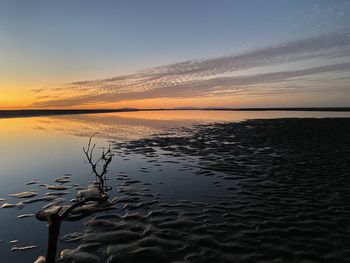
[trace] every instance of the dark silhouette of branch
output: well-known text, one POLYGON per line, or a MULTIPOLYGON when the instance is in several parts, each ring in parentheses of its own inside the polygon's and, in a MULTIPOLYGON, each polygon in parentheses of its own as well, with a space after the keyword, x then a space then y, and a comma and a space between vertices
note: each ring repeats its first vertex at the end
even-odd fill
POLYGON ((94 161, 93 160, 93 156, 96 145, 92 145, 92 139, 98 133, 94 133, 89 139, 87 147, 83 147, 83 152, 85 153, 86 157, 92 168, 93 173, 95 174, 99 192, 100 196, 89 196, 81 198, 77 197, 77 202, 71 205, 64 209, 60 206, 53 210, 47 211, 40 211, 36 214, 36 218, 41 221, 47 221, 49 227, 48 240, 48 244, 46 258, 46 263, 56 263, 57 243, 59 237, 61 224, 69 215, 72 211, 78 207, 82 206, 88 202, 92 201, 99 202, 105 202, 108 200, 108 196, 105 191, 109 190, 105 185, 106 175, 113 156, 110 146, 107 150, 103 149, 101 157, 94 161), (102 164, 102 169, 98 171, 97 167, 102 164))
POLYGON ((95 161, 93 159, 93 152, 95 148, 96 144, 92 145, 92 138, 99 133, 94 133, 89 139, 89 141, 87 147, 83 147, 83 151, 88 161, 91 166, 92 170, 96 177, 97 181, 99 185, 99 189, 103 195, 104 193, 105 195, 105 187, 104 182, 104 178, 108 171, 108 167, 110 164, 112 160, 113 154, 112 154, 110 146, 109 146, 107 150, 103 149, 101 157, 99 158, 95 161), (97 168, 102 162, 102 170, 100 171, 99 172, 97 168))

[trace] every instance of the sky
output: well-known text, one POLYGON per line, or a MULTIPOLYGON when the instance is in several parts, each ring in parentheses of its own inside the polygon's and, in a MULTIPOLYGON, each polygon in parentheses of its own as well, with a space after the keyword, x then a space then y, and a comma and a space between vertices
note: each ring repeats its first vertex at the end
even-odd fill
POLYGON ((118 1, 62 0, 58 1, 30 0, 0 0, 0 109, 69 108, 119 108, 126 107, 149 108, 190 107, 323 107, 350 106, 350 1, 258 0, 175 0, 138 0, 118 1))

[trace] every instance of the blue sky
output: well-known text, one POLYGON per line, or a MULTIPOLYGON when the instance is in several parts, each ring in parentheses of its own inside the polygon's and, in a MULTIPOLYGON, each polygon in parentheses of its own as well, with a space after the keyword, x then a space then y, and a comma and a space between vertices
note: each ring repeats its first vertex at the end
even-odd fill
MULTIPOLYGON (((335 33, 339 35, 346 34, 350 29, 350 1, 288 1, 284 0, 252 1, 196 1, 192 0, 180 1, 159 0, 141 1, 69 1, 1 0, 0 5, 0 53, 2 61, 0 77, 7 80, 0 87, 4 89, 11 87, 11 78, 17 86, 24 82, 22 89, 26 90, 25 83, 29 83, 27 89, 63 84, 71 82, 105 78, 134 73, 142 69, 184 61, 213 58, 241 53, 302 39, 335 33)), ((70 92, 74 93, 74 89, 71 85, 70 92)))

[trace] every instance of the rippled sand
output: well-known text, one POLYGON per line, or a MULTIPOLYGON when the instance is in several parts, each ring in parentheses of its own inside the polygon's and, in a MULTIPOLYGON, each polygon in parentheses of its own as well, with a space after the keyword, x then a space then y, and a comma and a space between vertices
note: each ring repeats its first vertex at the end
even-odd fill
POLYGON ((63 242, 74 242, 78 248, 62 251, 63 262, 242 262, 350 262, 350 256, 350 119, 275 119, 200 126, 182 131, 184 135, 165 134, 114 146, 119 156, 127 159, 137 155, 145 156, 149 163, 161 170, 168 163, 180 174, 189 174, 188 184, 191 178, 206 178, 211 185, 203 196, 196 196, 198 186, 193 184, 193 199, 183 199, 180 192, 169 201, 157 190, 163 182, 152 183, 147 180, 148 167, 139 167, 139 171, 145 173, 145 180, 136 180, 130 175, 121 172, 116 178, 118 189, 112 201, 114 210, 97 214, 86 222, 85 231, 69 234, 61 238, 63 242))

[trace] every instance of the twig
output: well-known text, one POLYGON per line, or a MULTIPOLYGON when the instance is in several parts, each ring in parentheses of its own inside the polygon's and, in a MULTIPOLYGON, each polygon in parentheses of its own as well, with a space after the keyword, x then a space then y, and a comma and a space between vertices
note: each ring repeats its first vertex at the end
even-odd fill
POLYGON ((96 145, 91 146, 92 140, 93 137, 99 133, 94 133, 89 139, 88 143, 87 148, 83 147, 83 151, 85 154, 88 161, 91 166, 92 170, 96 177, 98 181, 100 190, 103 195, 105 194, 104 189, 104 177, 107 173, 108 171, 108 167, 110 164, 112 160, 113 154, 112 154, 110 146, 106 152, 104 148, 101 157, 94 161, 93 160, 93 152, 95 148, 96 145), (101 172, 98 171, 97 167, 101 162, 103 163, 101 172))

